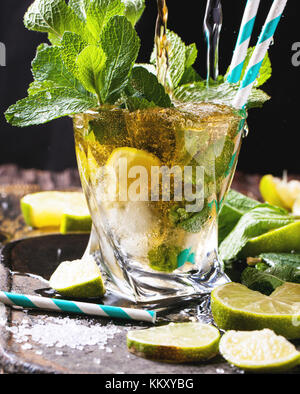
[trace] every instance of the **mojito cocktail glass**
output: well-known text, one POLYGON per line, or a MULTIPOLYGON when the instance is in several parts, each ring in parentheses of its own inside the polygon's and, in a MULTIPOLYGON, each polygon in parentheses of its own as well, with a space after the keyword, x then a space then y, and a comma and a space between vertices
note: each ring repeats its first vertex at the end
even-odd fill
POLYGON ((218 258, 217 217, 232 180, 238 157, 245 114, 227 106, 208 103, 191 104, 175 103, 173 108, 151 108, 132 112, 110 106, 74 116, 74 127, 77 157, 82 184, 89 206, 93 222, 93 231, 101 257, 101 264, 108 277, 107 287, 136 302, 152 302, 188 298, 209 292, 215 287, 227 281, 218 258))

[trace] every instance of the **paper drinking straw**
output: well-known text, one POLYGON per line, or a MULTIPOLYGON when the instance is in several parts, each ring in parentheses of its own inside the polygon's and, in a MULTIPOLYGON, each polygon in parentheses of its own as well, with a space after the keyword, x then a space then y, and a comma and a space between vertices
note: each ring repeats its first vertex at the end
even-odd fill
POLYGON ((252 89, 254 83, 258 75, 265 56, 273 39, 273 36, 275 32, 283 12, 288 0, 274 0, 268 16, 259 38, 256 46, 250 61, 244 77, 242 81, 237 95, 233 101, 232 105, 236 108, 243 108, 247 102, 252 89))
POLYGON ((258 9, 260 4, 260 0, 248 0, 245 9, 236 45, 230 67, 230 71, 227 80, 230 83, 235 83, 239 82, 241 76, 251 37, 253 30, 258 9))
POLYGON ((106 317, 149 322, 155 323, 156 319, 156 312, 154 311, 137 309, 133 309, 111 306, 89 303, 70 301, 58 299, 54 299, 43 297, 27 295, 17 294, 0 291, 0 302, 10 306, 19 306, 28 309, 34 309, 47 310, 59 312, 72 313, 86 315, 106 317))

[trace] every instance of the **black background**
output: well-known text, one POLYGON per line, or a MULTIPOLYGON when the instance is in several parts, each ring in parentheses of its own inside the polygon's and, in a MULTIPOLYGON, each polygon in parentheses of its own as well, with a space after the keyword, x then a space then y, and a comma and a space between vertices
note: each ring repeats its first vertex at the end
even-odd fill
MULTIPOLYGON (((1 0, 0 11, 0 41, 6 45, 7 52, 6 67, 0 67, 0 164, 15 163, 24 168, 32 167, 57 171, 76 166, 71 120, 67 118, 60 119, 45 125, 21 129, 12 127, 6 123, 3 113, 9 105, 26 96, 27 87, 32 80, 30 64, 35 55, 36 46, 42 42, 47 42, 46 34, 27 31, 23 25, 23 15, 33 0, 1 0)), ((273 67, 273 78, 264 86, 264 90, 272 96, 272 100, 261 109, 250 110, 248 121, 250 132, 242 147, 238 168, 249 173, 272 173, 280 176, 284 168, 291 173, 300 173, 299 157, 300 153, 298 116, 300 112, 299 103, 299 84, 300 68, 292 66, 292 44, 300 40, 299 1, 290 0, 275 35, 275 43, 270 49, 270 55, 273 67)), ((176 31, 187 44, 196 42, 199 52, 199 57, 195 67, 205 77, 206 50, 202 30, 202 26, 206 0, 168 0, 169 14, 169 28, 176 31)), ((230 63, 246 0, 223 0, 224 21, 220 46, 220 72, 224 73, 230 63)), ((147 62, 152 51, 156 12, 156 0, 146 0, 147 9, 137 27, 142 43, 139 61, 147 62)), ((262 0, 251 45, 254 45, 273 0, 262 0)))

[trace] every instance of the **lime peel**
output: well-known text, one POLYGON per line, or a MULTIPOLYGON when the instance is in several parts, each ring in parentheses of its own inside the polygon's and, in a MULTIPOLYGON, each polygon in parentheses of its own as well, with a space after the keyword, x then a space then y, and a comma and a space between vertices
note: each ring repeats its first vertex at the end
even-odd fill
POLYGON ((206 324, 188 322, 190 323, 171 323, 165 326, 151 328, 143 330, 137 330, 128 332, 127 337, 127 342, 128 350, 134 354, 139 356, 158 361, 163 361, 171 363, 197 362, 207 360, 212 358, 218 354, 218 347, 220 336, 218 329, 213 326, 206 324))

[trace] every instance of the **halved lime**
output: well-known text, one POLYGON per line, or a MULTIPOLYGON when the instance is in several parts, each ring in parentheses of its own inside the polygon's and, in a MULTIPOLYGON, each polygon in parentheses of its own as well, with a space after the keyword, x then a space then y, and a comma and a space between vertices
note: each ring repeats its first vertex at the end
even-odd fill
POLYGON ((220 341, 219 348, 220 352, 229 363, 245 370, 256 372, 276 372, 285 371, 294 367, 300 363, 300 353, 296 350, 295 346, 288 341, 282 336, 278 336, 271 330, 266 329, 258 331, 229 331, 224 334, 220 341))
POLYGON ((253 257, 257 256, 262 253, 272 252, 276 253, 280 253, 296 251, 300 251, 300 221, 296 222, 268 232, 264 234, 249 240, 241 252, 241 257, 253 257))
POLYGON ((226 330, 260 330, 266 328, 273 330, 277 334, 292 339, 300 338, 300 284, 286 283, 279 287, 269 296, 264 295, 259 292, 250 290, 244 285, 237 283, 228 283, 215 289, 211 295, 211 308, 214 319, 219 328, 226 330))
POLYGON ((206 324, 190 322, 188 323, 171 323, 165 326, 155 327, 142 330, 129 331, 127 335, 127 344, 129 351, 139 356, 159 361, 164 361, 172 363, 194 362, 206 360, 214 357, 218 352, 218 347, 220 335, 219 331, 213 326, 206 324))
POLYGON ((91 220, 85 197, 82 192, 69 192, 48 191, 25 195, 21 200, 21 208, 26 224, 34 228, 53 227, 61 227, 61 231, 64 233, 72 231, 89 231, 91 226, 91 220))
POLYGON ((102 279, 100 270, 93 258, 89 257, 81 260, 69 261, 61 263, 51 277, 49 283, 50 287, 55 290, 63 296, 79 298, 85 298, 102 297, 105 293, 105 287, 102 279))

